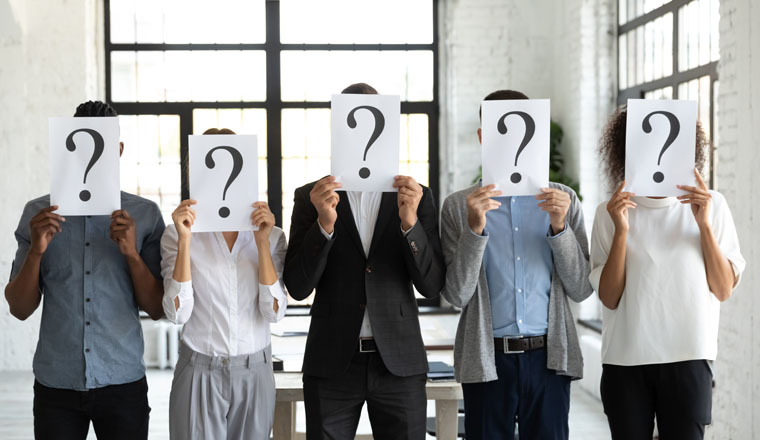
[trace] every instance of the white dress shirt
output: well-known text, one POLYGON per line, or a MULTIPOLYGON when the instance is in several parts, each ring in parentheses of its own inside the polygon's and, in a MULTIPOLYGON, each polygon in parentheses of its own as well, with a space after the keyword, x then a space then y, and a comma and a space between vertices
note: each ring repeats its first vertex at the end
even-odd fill
MULTIPOLYGON (((625 286, 617 308, 613 310, 603 306, 602 363, 627 366, 668 363, 701 359, 714 360, 717 353, 720 303, 708 286, 699 230, 689 205, 682 204, 674 197, 655 199, 644 197, 632 197, 638 207, 628 210, 629 230, 627 236, 625 263, 625 286)), ((735 275, 739 278, 745 266, 731 213, 724 197, 718 192, 710 191, 712 196, 711 225, 721 252, 731 262, 735 275)), ((591 242, 591 271, 589 280, 596 291, 612 244, 615 228, 604 202, 597 208, 591 242)))
MULTIPOLYGON (((369 253, 383 193, 381 192, 371 192, 347 191, 347 195, 351 210, 366 258, 369 253)), ((368 309, 365 309, 362 325, 360 332, 360 338, 371 338, 373 335, 370 323, 368 309)), ((321 232, 328 240, 332 239, 333 233, 329 234, 319 225, 321 232)), ((416 224, 408 230, 401 230, 404 235, 408 234, 416 224)))
POLYGON ((191 281, 181 282, 174 280, 173 274, 177 253, 177 233, 174 224, 166 228, 161 241, 162 273, 164 284, 163 308, 167 318, 176 324, 184 324, 181 337, 183 342, 194 351, 211 356, 232 356, 254 353, 267 347, 271 340, 269 322, 278 322, 284 315, 288 304, 282 279, 282 273, 287 246, 283 231, 275 226, 272 230, 269 239, 272 258, 279 281, 270 286, 260 284, 258 278, 258 251, 252 231, 240 231, 231 251, 221 232, 193 233, 190 247, 191 261, 191 281), (175 310, 174 300, 179 296, 179 308, 175 310), (273 308, 275 298, 279 307, 276 313, 273 308))

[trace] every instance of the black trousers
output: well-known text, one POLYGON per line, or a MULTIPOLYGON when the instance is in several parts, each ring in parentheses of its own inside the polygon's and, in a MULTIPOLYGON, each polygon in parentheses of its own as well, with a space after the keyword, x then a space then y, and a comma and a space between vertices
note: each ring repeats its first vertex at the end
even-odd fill
POLYGON ((655 417, 660 440, 680 439, 703 439, 705 426, 711 422, 712 372, 707 360, 693 360, 682 362, 633 366, 620 366, 604 364, 601 382, 601 395, 605 412, 607 416, 613 440, 652 440, 655 417))
POLYGON ((516 354, 495 353, 495 357, 498 380, 487 382, 462 384, 465 409, 465 428, 467 440, 515 439, 515 416, 517 415, 520 439, 565 440, 569 437, 568 418, 570 399, 570 378, 548 369, 546 348, 516 354))
POLYGON ((335 378, 322 378, 304 375, 304 398, 306 417, 306 436, 308 440, 335 439, 354 439, 364 402, 366 401, 374 439, 382 440, 425 439, 425 432, 427 399, 425 390, 426 374, 403 377, 396 376, 390 373, 383 363, 379 353, 358 353, 354 355, 347 373, 335 378))
POLYGON ((33 406, 35 439, 40 440, 85 440, 88 434, 91 421, 98 439, 133 440, 148 439, 149 409, 147 394, 148 387, 145 377, 136 382, 83 391, 51 388, 34 381, 34 401, 33 406))

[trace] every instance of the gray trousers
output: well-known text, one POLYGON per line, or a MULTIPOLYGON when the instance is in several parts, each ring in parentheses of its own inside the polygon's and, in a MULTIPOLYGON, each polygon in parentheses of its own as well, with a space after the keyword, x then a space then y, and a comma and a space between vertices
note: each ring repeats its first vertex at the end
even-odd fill
POLYGON ((201 439, 216 440, 248 439, 255 440, 268 439, 273 425, 275 398, 275 384, 271 361, 271 349, 270 345, 256 353, 231 357, 213 357, 198 353, 181 344, 171 389, 169 423, 171 440, 201 439))

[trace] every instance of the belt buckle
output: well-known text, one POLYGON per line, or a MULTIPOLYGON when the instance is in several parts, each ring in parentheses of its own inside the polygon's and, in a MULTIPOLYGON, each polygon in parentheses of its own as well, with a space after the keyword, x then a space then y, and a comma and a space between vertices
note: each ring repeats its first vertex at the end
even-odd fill
POLYGON ((518 336, 511 336, 513 337, 505 336, 503 338, 503 346, 504 346, 503 350, 504 354, 518 354, 526 352, 523 350, 509 350, 509 342, 508 344, 509 339, 521 339, 525 337, 521 335, 518 336))
POLYGON ((374 349, 365 349, 364 346, 364 341, 368 341, 372 339, 370 338, 360 338, 359 341, 359 352, 362 353, 370 353, 378 351, 374 349))

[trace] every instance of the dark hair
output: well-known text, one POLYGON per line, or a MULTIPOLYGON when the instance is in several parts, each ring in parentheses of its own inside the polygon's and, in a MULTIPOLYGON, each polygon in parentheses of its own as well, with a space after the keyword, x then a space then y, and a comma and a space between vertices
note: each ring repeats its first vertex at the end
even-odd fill
MULTIPOLYGON (((625 107, 622 107, 613 114, 603 131, 598 150, 604 172, 606 175, 608 187, 613 190, 624 180, 625 172, 626 130, 626 126, 627 112, 625 107)), ((695 154, 696 168, 702 175, 705 164, 707 147, 709 146, 709 140, 703 130, 700 122, 696 123, 696 143, 695 154)))
MULTIPOLYGON (((492 100, 520 100, 529 99, 526 95, 521 92, 512 90, 497 90, 487 95, 484 99, 485 101, 492 100)), ((479 117, 482 121, 482 105, 479 109, 479 117)))
POLYGON ((377 90, 371 86, 365 83, 355 83, 345 88, 341 93, 344 94, 378 94, 377 90))
POLYGON ((113 108, 112 106, 101 101, 87 101, 87 102, 80 104, 76 109, 74 117, 103 117, 118 116, 117 112, 113 108))
POLYGON ((236 133, 230 129, 226 128, 220 128, 222 129, 214 128, 210 128, 205 131, 204 131, 203 135, 235 135, 236 133))

